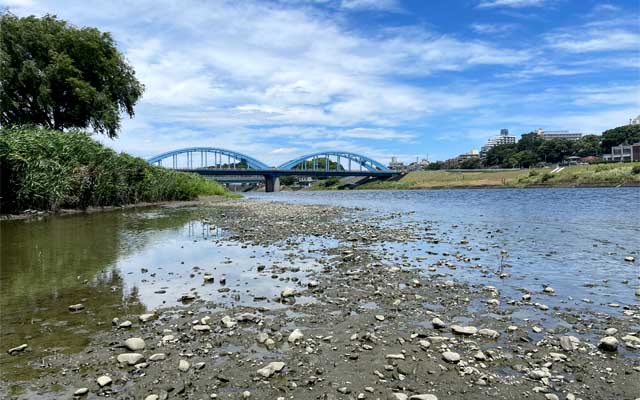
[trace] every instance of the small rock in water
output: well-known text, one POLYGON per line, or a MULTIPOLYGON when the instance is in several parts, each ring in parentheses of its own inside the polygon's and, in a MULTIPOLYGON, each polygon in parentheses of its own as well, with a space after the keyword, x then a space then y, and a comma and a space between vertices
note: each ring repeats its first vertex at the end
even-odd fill
POLYGON ((105 375, 98 377, 97 380, 96 380, 99 386, 102 387, 106 386, 112 383, 112 379, 108 376, 105 375))
POLYGON ((465 326, 453 325, 452 324, 451 329, 454 333, 462 335, 474 335, 478 331, 476 327, 470 326, 465 326))
POLYGON ((189 362, 185 360, 180 360, 179 363, 178 369, 183 372, 185 372, 189 370, 190 366, 189 362))
POLYGON ((295 289, 288 287, 281 292, 281 297, 284 298, 293 297, 295 294, 295 289))
POLYGON ((615 334, 619 331, 615 328, 607 328, 605 331, 605 335, 610 336, 616 335, 615 334))
POLYGON ((293 343, 295 343, 303 339, 304 338, 304 334, 298 329, 296 329, 289 335, 288 340, 288 342, 293 343))
POLYGON ((209 283, 214 282, 214 276, 207 274, 206 273, 203 277, 205 283, 209 283))
POLYGON ((76 312, 84 309, 85 308, 83 304, 76 304, 72 305, 69 305, 68 307, 69 311, 76 312))
POLYGON ((274 373, 279 372, 284 368, 285 364, 286 363, 280 362, 272 362, 265 366, 265 367, 258 370, 257 373, 262 376, 266 378, 267 378, 271 377, 274 373))
POLYGON ((82 396, 87 394, 89 390, 85 387, 86 388, 81 388, 77 389, 74 393, 74 396, 82 396))
POLYGON ((618 340, 614 337, 612 336, 609 336, 602 338, 599 343, 598 347, 606 351, 617 351, 618 344, 618 340))
POLYGON ((410 398, 409 396, 409 400, 438 400, 438 399, 435 395, 431 394, 419 394, 417 395, 412 395, 410 398))
POLYGON ((499 332, 496 331, 491 329, 483 328, 478 331, 478 334, 481 336, 492 339, 496 339, 500 336, 499 332))
POLYGON ((563 350, 567 351, 571 351, 576 350, 580 342, 578 338, 574 336, 562 336, 560 339, 560 344, 563 350))
POLYGON ((626 256, 624 259, 625 261, 630 262, 634 262, 635 260, 636 259, 632 256, 626 256))
POLYGON ((158 400, 159 398, 159 396, 154 394, 152 394, 147 396, 143 399, 146 400, 158 400))
POLYGON ((145 344, 144 340, 140 338, 134 337, 135 338, 130 338, 125 340, 124 344, 129 350, 133 351, 137 351, 145 349, 145 344))
POLYGON ((13 355, 24 351, 29 346, 26 344, 22 344, 22 345, 12 348, 7 351, 9 355, 13 355))
POLYGON ((227 328, 232 328, 236 326, 237 324, 237 322, 233 320, 230 316, 226 315, 221 319, 221 323, 227 328))
POLYGON ((441 329, 446 328, 446 324, 440 319, 436 317, 431 320, 432 324, 435 329, 441 329))
POLYGON ((199 331, 203 332, 206 331, 210 331, 211 329, 212 328, 208 325, 203 325, 197 324, 199 325, 195 325, 191 328, 195 331, 199 331))
POLYGON ((543 291, 546 293, 552 294, 555 293, 554 287, 553 289, 551 286, 547 286, 545 287, 544 287, 543 291))
POLYGON ((384 321, 385 319, 384 315, 375 315, 375 319, 379 321, 384 321))

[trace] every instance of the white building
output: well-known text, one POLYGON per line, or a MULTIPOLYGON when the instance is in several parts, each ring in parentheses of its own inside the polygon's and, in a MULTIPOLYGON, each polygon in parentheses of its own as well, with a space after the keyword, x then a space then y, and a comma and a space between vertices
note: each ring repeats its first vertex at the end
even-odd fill
POLYGON ((629 125, 640 125, 640 115, 639 115, 635 118, 631 118, 629 121, 629 125))
POLYGON ((568 131, 546 131, 542 128, 538 128, 536 132, 538 136, 545 140, 554 140, 558 139, 573 140, 577 140, 582 137, 582 133, 572 133, 568 131))
POLYGON ((499 135, 492 138, 488 140, 486 144, 481 148, 480 155, 483 156, 492 148, 498 145, 511 144, 516 144, 516 137, 509 135, 509 130, 502 128, 499 135))

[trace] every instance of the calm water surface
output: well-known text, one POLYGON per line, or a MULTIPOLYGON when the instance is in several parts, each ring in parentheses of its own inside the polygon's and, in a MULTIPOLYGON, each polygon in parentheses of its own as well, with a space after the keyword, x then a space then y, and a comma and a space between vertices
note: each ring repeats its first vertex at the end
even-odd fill
MULTIPOLYGON (((247 246, 231 241, 229 232, 202 221, 212 210, 197 207, 185 209, 148 209, 53 217, 37 220, 0 222, 1 245, 0 284, 0 331, 2 380, 29 378, 30 371, 26 364, 6 355, 5 350, 25 342, 35 349, 28 357, 38 359, 52 353, 80 351, 87 345, 90 333, 109 328, 108 320, 129 313, 140 313, 161 306, 174 306, 182 294, 193 292, 215 304, 260 304, 253 301, 254 295, 274 297, 284 286, 269 275, 255 273, 257 265, 301 268, 284 275, 300 277, 317 267, 315 257, 323 248, 340 245, 337 241, 304 237, 304 251, 278 246, 247 246), (205 272, 227 277, 227 286, 234 288, 234 295, 218 292, 218 281, 211 285, 195 284, 194 276, 205 272), (79 314, 68 313, 67 306, 76 303, 85 303, 86 312, 79 314)), ((441 240, 438 245, 421 241, 404 243, 378 243, 373 248, 385 249, 399 261, 408 260, 426 267, 459 252, 473 258, 478 268, 463 268, 447 271, 451 278, 497 286, 503 295, 517 295, 520 289, 538 290, 546 283, 551 283, 559 295, 546 302, 551 306, 596 310, 611 310, 610 303, 633 304, 639 300, 633 295, 639 283, 640 263, 623 262, 624 256, 633 254, 640 260, 640 188, 614 188, 608 189, 561 189, 313 192, 249 194, 250 199, 308 204, 326 204, 361 208, 362 219, 369 215, 402 213, 401 217, 390 220, 390 224, 411 225, 419 229, 429 226, 441 240), (499 271, 508 271, 509 279, 500 279, 499 271)))

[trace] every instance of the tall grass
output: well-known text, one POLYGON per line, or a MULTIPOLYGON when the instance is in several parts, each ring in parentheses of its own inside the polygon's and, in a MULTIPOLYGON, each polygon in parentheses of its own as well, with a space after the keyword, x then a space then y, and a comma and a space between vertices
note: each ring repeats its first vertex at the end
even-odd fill
POLYGON ((199 195, 227 195, 225 188, 218 183, 193 174, 182 173, 150 165, 145 160, 123 153, 119 154, 92 139, 88 133, 79 130, 66 132, 33 127, 0 128, 0 182, 1 190, 0 211, 4 213, 20 211, 26 209, 55 210, 61 208, 85 208, 91 206, 116 206, 141 202, 193 199, 199 195))

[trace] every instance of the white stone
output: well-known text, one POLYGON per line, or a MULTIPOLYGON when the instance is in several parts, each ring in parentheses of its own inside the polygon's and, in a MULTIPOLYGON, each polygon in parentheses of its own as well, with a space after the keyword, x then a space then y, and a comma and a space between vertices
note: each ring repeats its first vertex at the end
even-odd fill
POLYGON ((433 318, 432 321, 431 321, 434 328, 439 329, 446 328, 446 324, 440 319, 436 317, 437 318, 433 318))
POLYGON ((478 330, 478 334, 481 336, 492 339, 496 339, 500 336, 499 332, 496 331, 491 329, 485 328, 478 330))
POLYGON ((137 353, 124 353, 117 356, 117 361, 120 363, 124 364, 133 365, 137 364, 142 361, 144 358, 143 354, 137 353))
POLYGON ((145 349, 146 345, 143 339, 135 337, 134 338, 130 338, 125 340, 124 344, 129 350, 133 351, 137 351, 145 349))
POLYGON ((96 381, 100 387, 103 387, 112 383, 112 379, 109 377, 105 375, 98 377, 96 381))
POLYGON ((152 320, 156 318, 156 315, 153 313, 149 313, 147 314, 143 314, 139 316, 139 320, 142 322, 147 322, 152 320))
POLYGON ((279 372, 284 368, 285 364, 284 362, 271 362, 266 366, 258 370, 257 373, 262 376, 266 378, 267 378, 271 377, 274 373, 279 372))
POLYGON ((446 362, 453 363, 457 363, 459 360, 460 362, 460 355, 457 353, 449 351, 442 353, 442 357, 446 362))
POLYGON ((86 395, 88 392, 89 391, 88 388, 79 388, 74 392, 74 396, 79 396, 86 395))
POLYGON ((465 326, 453 325, 452 324, 451 329, 454 333, 464 335, 473 335, 477 333, 477 328, 472 326, 465 326))
POLYGON ((190 366, 189 362, 185 360, 180 360, 179 363, 178 369, 183 372, 185 372, 189 370, 190 366))
POLYGON ((295 296, 295 289, 288 287, 281 292, 281 297, 284 298, 291 297, 295 296))
POLYGON ((618 344, 618 340, 614 337, 612 336, 608 336, 601 339, 598 346, 600 348, 607 351, 617 351, 618 344))
POLYGON ((295 343, 303 339, 304 338, 304 334, 298 329, 296 329, 289 335, 288 340, 288 342, 293 343, 295 343))

